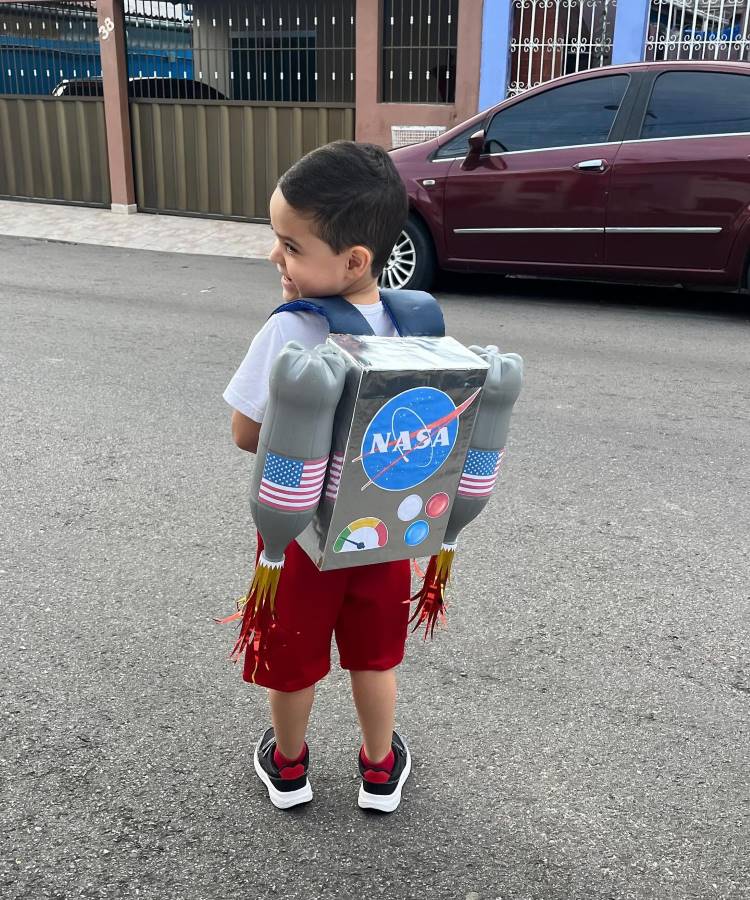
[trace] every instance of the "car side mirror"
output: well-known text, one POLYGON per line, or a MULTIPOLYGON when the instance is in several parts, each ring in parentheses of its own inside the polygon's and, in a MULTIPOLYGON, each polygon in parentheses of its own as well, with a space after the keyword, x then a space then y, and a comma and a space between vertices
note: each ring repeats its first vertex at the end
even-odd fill
POLYGON ((486 140, 485 131, 480 129, 469 137, 469 149, 461 165, 462 169, 473 169, 478 165, 480 157, 484 150, 486 140))
POLYGON ((481 129, 470 136, 469 141, 469 155, 477 156, 481 155, 484 149, 486 138, 485 131, 481 129))

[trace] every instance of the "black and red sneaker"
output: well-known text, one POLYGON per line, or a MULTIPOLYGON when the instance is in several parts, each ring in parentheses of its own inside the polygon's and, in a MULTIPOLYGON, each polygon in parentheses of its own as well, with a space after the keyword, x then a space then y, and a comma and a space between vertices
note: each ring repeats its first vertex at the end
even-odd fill
POLYGON ((254 764, 256 773, 267 788, 271 802, 279 809, 287 809, 300 804, 309 802, 313 795, 308 778, 309 750, 306 743, 302 756, 297 760, 287 761, 279 767, 277 763, 275 734, 272 727, 265 732, 255 749, 254 764))
POLYGON ((388 812, 394 811, 400 805, 402 788, 411 771, 411 758, 408 748, 400 736, 394 731, 391 745, 394 757, 392 770, 379 767, 363 759, 363 750, 360 751, 358 762, 362 782, 359 793, 358 804, 360 808, 388 812))

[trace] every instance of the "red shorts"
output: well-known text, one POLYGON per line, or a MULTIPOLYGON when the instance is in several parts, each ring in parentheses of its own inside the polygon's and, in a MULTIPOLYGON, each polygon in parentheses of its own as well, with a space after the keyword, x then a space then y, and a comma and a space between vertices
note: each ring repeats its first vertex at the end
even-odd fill
POLYGON ((287 549, 276 598, 276 626, 265 635, 257 667, 252 644, 246 649, 243 674, 244 680, 277 690, 290 692, 303 689, 322 679, 330 670, 331 637, 335 634, 342 668, 350 670, 387 670, 398 665, 403 659, 408 626, 410 589, 410 563, 406 560, 321 572, 295 541, 287 549))

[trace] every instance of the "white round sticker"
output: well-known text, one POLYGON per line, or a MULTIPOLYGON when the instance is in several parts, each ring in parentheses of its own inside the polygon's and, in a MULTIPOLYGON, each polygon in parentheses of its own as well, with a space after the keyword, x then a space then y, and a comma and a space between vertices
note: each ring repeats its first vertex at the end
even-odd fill
POLYGON ((400 504, 397 511, 398 518, 405 522, 414 519, 420 512, 422 508, 422 499, 418 494, 413 494, 406 497, 400 504))

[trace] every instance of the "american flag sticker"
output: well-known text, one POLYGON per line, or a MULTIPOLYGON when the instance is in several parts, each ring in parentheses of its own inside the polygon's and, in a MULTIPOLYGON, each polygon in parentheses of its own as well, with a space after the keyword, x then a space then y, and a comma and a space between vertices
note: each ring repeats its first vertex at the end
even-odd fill
POLYGON ((481 498, 489 495, 494 488, 498 473, 505 454, 505 449, 498 451, 492 451, 469 449, 457 492, 459 496, 481 498))
POLYGON ((276 509, 294 512, 306 511, 317 506, 320 498, 329 457, 306 461, 293 459, 268 452, 266 456, 259 492, 259 500, 266 505, 276 509))
POLYGON ((325 491, 325 498, 334 502, 337 497, 340 483, 344 459, 344 454, 336 452, 334 452, 331 459, 328 476, 328 480, 325 491))

